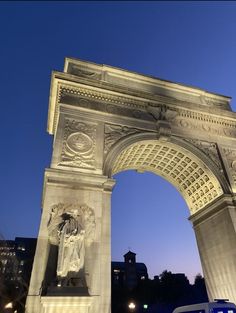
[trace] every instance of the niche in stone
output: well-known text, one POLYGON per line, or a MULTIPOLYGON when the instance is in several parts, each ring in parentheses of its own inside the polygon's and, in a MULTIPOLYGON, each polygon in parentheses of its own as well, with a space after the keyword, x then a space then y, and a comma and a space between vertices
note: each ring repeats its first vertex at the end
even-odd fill
POLYGON ((70 204, 65 204, 59 203, 51 208, 50 217, 48 223, 48 230, 50 245, 50 249, 48 261, 52 272, 51 273, 46 273, 47 289, 46 294, 58 294, 62 293, 71 294, 88 294, 88 291, 86 281, 86 250, 94 239, 95 229, 95 218, 94 211, 86 205, 70 204))

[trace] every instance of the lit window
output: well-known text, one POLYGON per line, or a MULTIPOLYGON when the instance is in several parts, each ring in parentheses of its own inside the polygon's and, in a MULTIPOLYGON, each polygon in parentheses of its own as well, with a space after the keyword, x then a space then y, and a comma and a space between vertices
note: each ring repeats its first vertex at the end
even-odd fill
POLYGON ((141 276, 141 280, 145 280, 145 276, 141 276))
POLYGON ((25 251, 25 247, 23 245, 19 245, 17 248, 18 250, 25 251))
POLYGON ((114 269, 114 273, 120 273, 120 270, 118 269, 114 269))

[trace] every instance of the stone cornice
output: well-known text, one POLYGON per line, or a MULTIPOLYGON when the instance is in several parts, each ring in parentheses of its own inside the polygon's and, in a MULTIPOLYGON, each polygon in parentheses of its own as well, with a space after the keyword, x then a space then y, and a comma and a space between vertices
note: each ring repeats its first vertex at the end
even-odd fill
POLYGON ((157 87, 162 88, 166 91, 167 90, 171 90, 176 92, 180 92, 183 94, 187 94, 201 96, 208 96, 212 100, 228 104, 231 98, 226 96, 213 93, 204 90, 199 88, 177 83, 169 81, 155 77, 134 72, 110 66, 102 64, 98 64, 90 62, 77 59, 70 58, 66 58, 65 61, 64 72, 72 75, 75 77, 85 77, 94 80, 99 80, 105 82, 112 82, 113 87, 114 85, 132 86, 128 88, 136 89, 136 93, 141 90, 145 91, 149 93, 153 93, 153 87, 157 87), (135 85, 133 83, 134 81, 135 85))
POLYGON ((115 184, 115 180, 106 176, 93 174, 89 173, 85 173, 70 171, 66 170, 66 171, 58 169, 47 168, 45 171, 44 180, 44 184, 42 202, 42 206, 43 208, 44 199, 45 195, 46 185, 52 185, 57 187, 61 187, 75 189, 84 189, 97 190, 101 190, 105 192, 111 192, 115 184))
MULTIPOLYGON (((218 126, 228 128, 232 133, 232 129, 236 135, 236 113, 215 108, 211 109, 197 105, 194 105, 194 109, 190 109, 190 104, 174 99, 157 95, 149 95, 149 97, 139 94, 137 96, 117 92, 113 90, 108 91, 100 88, 83 84, 80 78, 80 83, 76 82, 67 82, 69 81, 58 77, 57 73, 52 80, 52 85, 50 97, 50 105, 48 123, 48 129, 49 133, 53 134, 56 128, 58 116, 58 110, 60 102, 63 102, 63 96, 75 97, 82 100, 110 105, 122 111, 122 108, 127 108, 139 114, 140 112, 148 116, 147 109, 148 106, 157 106, 164 105, 178 113, 178 118, 183 117, 181 118, 204 122, 218 126)), ((102 111, 110 113, 106 108, 100 110, 102 111)), ((231 136, 231 133, 226 133, 225 136, 231 136)), ((136 117, 140 119, 140 115, 136 117)), ((123 115, 124 111, 120 113, 123 115)), ((59 75, 61 78, 61 73, 59 75)))

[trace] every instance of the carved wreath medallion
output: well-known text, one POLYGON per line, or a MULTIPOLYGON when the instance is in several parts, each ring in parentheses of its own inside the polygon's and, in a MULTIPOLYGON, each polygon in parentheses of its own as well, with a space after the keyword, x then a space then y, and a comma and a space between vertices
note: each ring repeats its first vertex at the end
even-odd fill
POLYGON ((66 119, 66 124, 64 133, 62 154, 61 155, 61 161, 58 165, 63 165, 75 167, 88 168, 95 168, 95 141, 96 129, 95 125, 84 123, 69 119, 66 119))

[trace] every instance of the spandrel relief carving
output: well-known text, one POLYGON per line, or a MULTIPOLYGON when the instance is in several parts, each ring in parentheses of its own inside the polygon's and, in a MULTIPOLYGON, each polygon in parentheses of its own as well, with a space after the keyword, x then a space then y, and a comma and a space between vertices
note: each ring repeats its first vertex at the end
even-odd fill
POLYGON ((222 170, 222 166, 217 149, 217 147, 216 143, 209 142, 195 139, 186 139, 184 140, 192 144, 199 149, 213 161, 217 166, 220 170, 222 170))
POLYGON ((68 166, 86 168, 91 168, 91 169, 95 167, 95 144, 96 126, 87 124, 73 120, 67 119, 64 134, 63 142, 63 146, 60 165, 64 165, 68 166))
POLYGON ((51 212, 48 224, 49 239, 51 243, 58 246, 58 251, 57 268, 56 270, 58 283, 62 286, 83 286, 85 279, 85 269, 84 271, 85 261, 86 247, 88 247, 94 239, 95 231, 95 218, 94 211, 86 205, 66 204, 60 204, 53 206, 51 212))
POLYGON ((236 187, 236 149, 224 148, 223 151, 226 157, 227 161, 230 171, 233 181, 233 182, 235 186, 233 187, 236 187))
POLYGON ((132 134, 139 133, 140 131, 140 130, 135 128, 131 128, 124 126, 107 124, 105 126, 105 136, 104 153, 107 153, 114 144, 120 139, 132 134))

